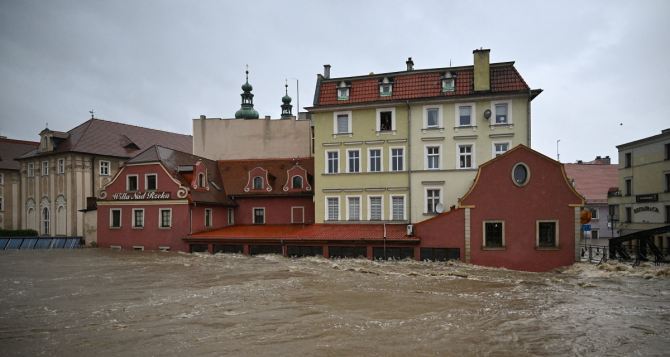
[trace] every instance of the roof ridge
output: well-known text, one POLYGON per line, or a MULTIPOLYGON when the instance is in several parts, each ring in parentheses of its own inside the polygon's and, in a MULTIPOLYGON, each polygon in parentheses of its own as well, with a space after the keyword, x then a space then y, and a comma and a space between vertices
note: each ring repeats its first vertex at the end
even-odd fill
MULTIPOLYGON (((321 80, 324 82, 330 82, 338 80, 351 79, 358 79, 371 78, 393 74, 398 75, 409 75, 413 74, 435 72, 449 70, 461 70, 474 69, 474 65, 466 65, 462 66, 442 67, 427 68, 425 69, 417 69, 409 71, 406 70, 402 71, 389 72, 375 73, 362 75, 358 75, 342 77, 334 77, 321 80)), ((504 62, 500 62, 490 63, 488 67, 502 67, 509 66, 514 67, 515 61, 508 61, 504 62)))
POLYGON ((166 130, 156 129, 138 125, 108 120, 97 118, 93 118, 88 120, 89 121, 93 121, 93 120, 110 123, 120 125, 128 126, 147 130, 157 131, 167 133, 173 135, 179 135, 192 137, 192 135, 173 132, 168 131, 166 130))
POLYGON ((0 141, 8 142, 12 143, 21 144, 34 145, 39 145, 39 142, 35 141, 31 141, 18 139, 14 139, 3 137, 5 138, 0 138, 0 141))
POLYGON ((270 158, 248 159, 236 159, 220 160, 216 160, 216 162, 222 163, 243 162, 254 162, 269 161, 290 160, 298 160, 313 159, 313 157, 306 156, 304 157, 294 157, 284 158, 286 157, 278 158, 270 158))

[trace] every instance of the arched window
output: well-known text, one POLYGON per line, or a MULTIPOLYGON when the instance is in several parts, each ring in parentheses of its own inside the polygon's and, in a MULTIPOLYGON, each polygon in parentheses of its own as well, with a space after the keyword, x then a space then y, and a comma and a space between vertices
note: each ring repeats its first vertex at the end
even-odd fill
POLYGON ((292 181, 292 188, 295 189, 302 189, 303 187, 303 178, 300 176, 293 176, 292 181))
POLYGON ((260 176, 256 176, 253 180, 253 189, 257 190, 263 188, 263 178, 260 176))
POLYGON ((48 207, 43 207, 41 216, 42 220, 42 225, 41 223, 42 231, 42 235, 49 235, 50 212, 48 207))
POLYGON ((198 176, 198 186, 202 188, 206 187, 205 186, 205 175, 204 173, 200 173, 198 176))

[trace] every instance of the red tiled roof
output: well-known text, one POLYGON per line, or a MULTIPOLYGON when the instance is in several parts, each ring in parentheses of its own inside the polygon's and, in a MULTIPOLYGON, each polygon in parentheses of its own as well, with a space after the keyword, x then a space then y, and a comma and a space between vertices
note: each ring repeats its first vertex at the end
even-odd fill
POLYGON ((238 160, 222 160, 218 161, 219 170, 224 180, 225 190, 228 195, 259 195, 259 193, 249 192, 245 192, 244 189, 248 182, 249 177, 248 172, 256 167, 260 167, 268 171, 269 176, 269 183, 272 187, 271 193, 263 192, 262 195, 286 195, 307 194, 312 195, 314 184, 313 174, 314 172, 314 158, 302 158, 278 159, 260 159, 238 160), (283 186, 287 181, 287 170, 291 169, 295 164, 298 164, 307 171, 308 181, 311 186, 312 190, 300 193, 283 191, 283 186))
POLYGON ((574 179, 575 184, 575 188, 580 194, 586 198, 587 203, 606 203, 608 190, 612 187, 618 186, 618 165, 590 164, 564 164, 565 170, 569 179, 574 179))
MULTIPOLYGON (((313 224, 311 225, 235 225, 216 230, 194 233, 189 239, 261 239, 309 240, 384 240, 384 224, 313 224)), ((400 224, 386 224, 386 240, 416 240, 416 238, 406 238, 406 225, 400 224)))
POLYGON ((38 147, 39 143, 37 142, 10 139, 6 138, 0 138, 0 169, 15 170, 20 170, 20 163, 14 159, 28 152, 38 147))
MULTIPOLYGON (((344 78, 335 78, 322 81, 318 94, 318 103, 314 106, 337 105, 402 100, 424 98, 465 96, 474 94, 474 66, 451 69, 447 68, 428 70, 400 72, 391 74, 378 74, 348 79, 344 78), (442 92, 440 78, 447 70, 456 74, 455 92, 442 92), (379 95, 379 79, 389 76, 394 78, 392 95, 384 97, 379 95), (337 100, 337 86, 342 80, 351 82, 349 100, 337 100)), ((490 64, 491 93, 498 93, 528 91, 529 87, 515 68, 513 62, 490 64)))

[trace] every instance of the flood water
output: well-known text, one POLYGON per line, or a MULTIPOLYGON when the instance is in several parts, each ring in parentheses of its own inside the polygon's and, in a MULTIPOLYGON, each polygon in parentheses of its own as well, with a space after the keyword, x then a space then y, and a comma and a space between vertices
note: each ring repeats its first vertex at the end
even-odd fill
POLYGON ((603 270, 593 265, 579 264, 560 273, 527 273, 454 264, 409 261, 383 262, 313 258, 290 259, 277 256, 214 255, 148 252, 117 252, 99 249, 0 252, 0 355, 116 356, 121 355, 153 356, 162 355, 455 355, 637 355, 642 356, 667 355, 670 345, 670 268, 607 265, 603 270))

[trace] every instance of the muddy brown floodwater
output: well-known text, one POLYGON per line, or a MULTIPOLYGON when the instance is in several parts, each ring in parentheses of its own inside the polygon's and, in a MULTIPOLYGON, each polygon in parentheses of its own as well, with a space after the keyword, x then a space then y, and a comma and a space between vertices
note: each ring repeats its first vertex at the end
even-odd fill
POLYGON ((291 259, 275 256, 220 255, 138 252, 117 252, 95 249, 48 251, 9 251, 0 253, 0 355, 120 356, 279 355, 454 355, 618 355, 667 355, 670 348, 670 268, 643 267, 634 269, 624 265, 608 265, 602 268, 581 263, 560 273, 527 273, 454 264, 409 261, 383 262, 313 258, 291 259))

